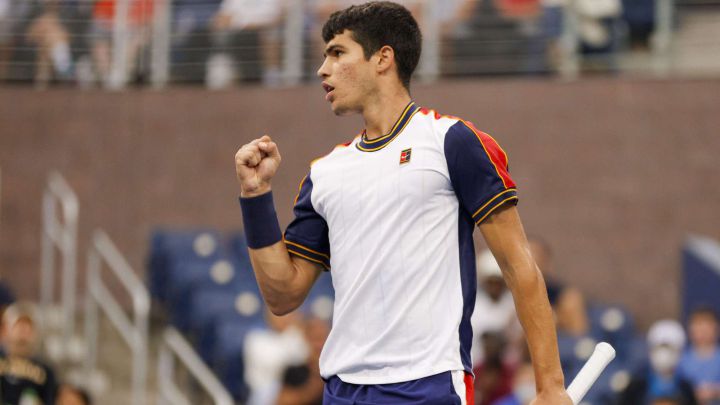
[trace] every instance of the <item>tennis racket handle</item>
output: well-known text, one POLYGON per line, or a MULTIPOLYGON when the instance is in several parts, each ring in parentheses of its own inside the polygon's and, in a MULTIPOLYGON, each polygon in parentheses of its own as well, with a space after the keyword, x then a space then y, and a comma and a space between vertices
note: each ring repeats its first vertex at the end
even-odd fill
POLYGON ((578 374, 568 387, 567 392, 575 405, 578 405, 605 368, 615 357, 616 353, 614 348, 609 344, 605 342, 601 342, 596 345, 593 353, 582 368, 578 374))

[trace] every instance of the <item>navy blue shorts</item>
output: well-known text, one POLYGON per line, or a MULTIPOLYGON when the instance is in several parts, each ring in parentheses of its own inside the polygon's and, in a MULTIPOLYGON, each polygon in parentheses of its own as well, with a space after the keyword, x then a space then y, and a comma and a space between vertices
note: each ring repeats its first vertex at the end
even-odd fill
POLYGON ((411 381, 391 384, 371 385, 361 385, 346 383, 336 376, 331 377, 326 381, 323 398, 323 405, 383 405, 390 404, 397 405, 473 405, 473 380, 472 375, 461 372, 448 372, 443 373, 411 381))

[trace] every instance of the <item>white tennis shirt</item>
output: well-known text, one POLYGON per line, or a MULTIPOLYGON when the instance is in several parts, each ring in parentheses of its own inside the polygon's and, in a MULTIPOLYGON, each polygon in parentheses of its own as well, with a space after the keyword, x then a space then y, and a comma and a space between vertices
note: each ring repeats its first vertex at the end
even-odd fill
POLYGON ((459 118, 440 115, 410 103, 389 134, 369 142, 363 134, 314 162, 302 183, 294 208, 295 218, 285 231, 285 242, 291 254, 319 264, 331 272, 335 295, 333 325, 320 359, 320 374, 325 378, 336 375, 344 382, 359 384, 386 384, 413 380, 447 371, 464 370, 471 373, 472 328, 470 324, 476 293, 475 255, 472 234, 475 226, 503 204, 518 202, 515 185, 508 173, 507 156, 493 139, 459 118))

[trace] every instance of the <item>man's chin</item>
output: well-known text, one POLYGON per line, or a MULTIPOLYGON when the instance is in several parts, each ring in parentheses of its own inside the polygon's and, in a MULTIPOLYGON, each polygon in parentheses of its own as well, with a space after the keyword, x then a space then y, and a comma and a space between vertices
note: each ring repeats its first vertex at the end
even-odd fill
POLYGON ((343 116, 352 114, 353 110, 350 108, 341 104, 338 104, 334 103, 330 105, 333 112, 336 116, 343 116))

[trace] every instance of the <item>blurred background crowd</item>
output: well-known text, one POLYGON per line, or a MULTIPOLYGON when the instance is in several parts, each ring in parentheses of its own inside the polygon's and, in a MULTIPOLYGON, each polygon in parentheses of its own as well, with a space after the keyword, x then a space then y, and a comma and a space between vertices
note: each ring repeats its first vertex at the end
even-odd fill
MULTIPOLYGON (((131 84, 203 83, 212 88, 224 88, 238 83, 259 82, 269 86, 296 84, 313 78, 322 54, 319 30, 331 12, 354 2, 345 0, 41 0, 1 0, 0 5, 0 80, 11 82, 33 82, 39 86, 57 83, 118 88, 131 84)), ((675 69, 700 72, 718 68, 715 61, 707 58, 707 51, 719 51, 717 20, 700 17, 708 10, 716 12, 720 4, 711 0, 402 0, 420 22, 424 33, 424 53, 418 76, 427 82, 442 76, 495 75, 537 75, 560 74, 570 78, 581 72, 606 73, 646 71, 667 74, 675 69), (691 60, 671 67, 669 55, 678 51, 691 60), (677 40, 673 48, 670 38, 674 33, 677 40)))

